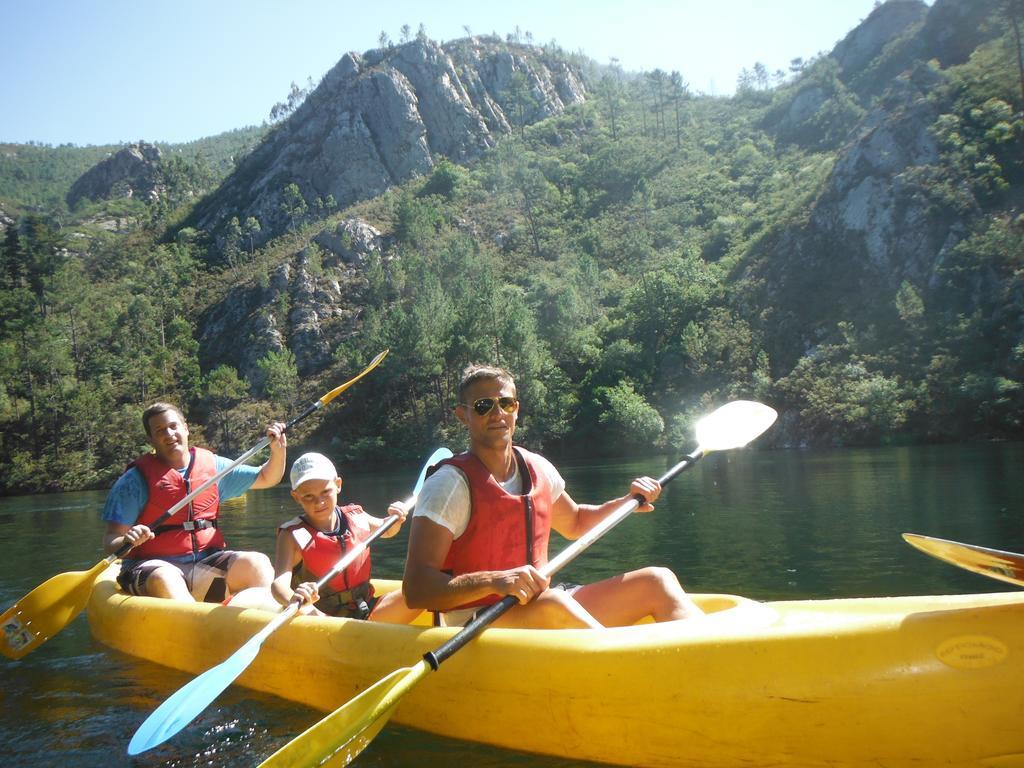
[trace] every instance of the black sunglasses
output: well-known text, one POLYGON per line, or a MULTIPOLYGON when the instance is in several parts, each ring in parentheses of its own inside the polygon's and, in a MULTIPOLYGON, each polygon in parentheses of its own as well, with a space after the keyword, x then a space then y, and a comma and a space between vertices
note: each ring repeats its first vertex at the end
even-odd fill
POLYGON ((498 398, 487 397, 478 399, 471 404, 462 404, 472 408, 474 412, 480 416, 484 416, 490 413, 496 405, 506 414, 511 414, 516 410, 519 400, 515 397, 507 396, 503 396, 498 398))

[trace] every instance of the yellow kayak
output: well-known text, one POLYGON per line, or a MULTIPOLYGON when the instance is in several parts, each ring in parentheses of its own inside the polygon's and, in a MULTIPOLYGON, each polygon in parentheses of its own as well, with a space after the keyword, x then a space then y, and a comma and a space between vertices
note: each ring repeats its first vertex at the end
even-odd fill
MULTIPOLYGON (((1024 592, 949 596, 757 602, 733 595, 695 595, 708 617, 697 620, 599 630, 487 630, 403 699, 392 720, 433 733, 523 751, 630 766, 687 766, 703 768, 821 766, 1024 768, 1024 592)), ((453 635, 457 629, 377 624, 353 620, 299 616, 272 634, 237 683, 329 712, 393 671, 413 664, 453 635)), ((226 659, 273 617, 262 610, 126 596, 116 588, 114 566, 97 581, 87 610, 92 632, 100 642, 131 655, 197 674, 226 659)))

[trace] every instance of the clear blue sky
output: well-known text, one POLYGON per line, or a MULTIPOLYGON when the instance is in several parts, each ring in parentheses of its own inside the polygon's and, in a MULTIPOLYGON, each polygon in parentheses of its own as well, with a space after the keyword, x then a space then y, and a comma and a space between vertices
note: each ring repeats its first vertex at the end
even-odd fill
POLYGON ((404 23, 415 32, 422 22, 429 37, 442 42, 464 36, 467 25, 474 34, 530 31, 535 42, 557 41, 566 50, 582 52, 604 64, 615 56, 626 70, 678 70, 695 92, 731 94, 740 71, 760 61, 771 71, 788 68, 790 59, 826 53, 872 11, 876 0, 427 0, 8 0, 0 0, 1 142, 103 144, 138 140, 182 142, 265 121, 273 104, 285 98, 293 81, 304 87, 309 76, 317 83, 345 52, 376 48, 382 30, 397 42, 404 23))

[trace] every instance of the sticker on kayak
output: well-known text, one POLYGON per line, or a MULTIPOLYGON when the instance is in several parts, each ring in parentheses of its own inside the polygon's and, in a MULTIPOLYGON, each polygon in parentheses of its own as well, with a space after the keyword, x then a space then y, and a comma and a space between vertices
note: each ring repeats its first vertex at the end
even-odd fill
POLYGON ((25 628, 17 618, 12 617, 3 624, 4 641, 9 648, 14 652, 19 651, 34 640, 34 635, 25 628))
POLYGON ((975 635, 964 635, 950 638, 936 648, 936 655, 940 661, 953 668, 965 670, 989 668, 1002 662, 1008 654, 1008 647, 998 639, 989 636, 975 635))

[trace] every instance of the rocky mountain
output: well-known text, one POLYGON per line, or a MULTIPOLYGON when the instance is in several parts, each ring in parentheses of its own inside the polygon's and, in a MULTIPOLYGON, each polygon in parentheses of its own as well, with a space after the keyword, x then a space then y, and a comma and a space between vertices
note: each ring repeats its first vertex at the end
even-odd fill
POLYGON ((567 105, 581 103, 587 94, 580 75, 561 59, 546 55, 542 49, 501 43, 491 38, 471 38, 442 45, 422 38, 392 48, 345 54, 300 107, 255 149, 217 191, 201 202, 186 225, 207 231, 222 232, 229 219, 255 219, 260 225, 257 244, 287 230, 295 221, 289 208, 332 200, 336 208, 379 195, 392 186, 418 175, 428 174, 441 156, 459 164, 473 160, 513 129, 520 109, 527 124, 561 113, 567 105), (528 91, 514 104, 510 90, 516 75, 523 77, 528 91), (288 185, 294 185, 303 200, 288 197, 288 185))
MULTIPOLYGON (((200 203, 187 225, 216 232, 233 216, 241 222, 251 217, 261 224, 255 243, 264 242, 292 225, 285 204, 287 186, 294 183, 308 204, 331 197, 339 208, 376 195, 415 176, 429 174, 441 157, 460 163, 470 162, 514 129, 517 118, 509 112, 515 106, 525 106, 521 120, 527 125, 563 112, 568 105, 583 103, 587 93, 580 74, 560 59, 533 47, 512 45, 479 36, 442 45, 424 38, 389 49, 345 54, 300 107, 261 144, 215 192, 200 203), (514 105, 508 91, 519 74, 529 90, 522 104, 514 105)), ((362 264, 369 252, 383 250, 381 234, 364 222, 352 219, 314 239, 323 266, 333 268, 343 279, 316 280, 304 251, 291 262, 279 265, 265 286, 240 286, 206 312, 199 329, 204 366, 230 361, 249 380, 256 378, 256 363, 270 351, 292 350, 301 375, 322 369, 339 340, 356 332, 362 264), (286 318, 269 310, 284 299, 291 308, 286 318), (236 331, 245 328, 251 343, 238 346, 236 331)))
POLYGON ((135 197, 151 202, 159 198, 163 191, 164 181, 160 167, 161 153, 160 148, 145 142, 139 142, 125 147, 90 169, 74 182, 66 196, 68 207, 73 208, 82 199, 97 200, 115 197, 135 197))
MULTIPOLYGON (((877 303, 879 312, 891 314, 893 294, 905 281, 927 291, 948 253, 963 237, 980 208, 969 192, 955 211, 934 203, 916 169, 932 167, 940 160, 933 125, 945 106, 934 99, 948 67, 960 63, 995 32, 982 21, 993 13, 998 0, 935 0, 931 8, 918 0, 891 0, 880 5, 828 56, 838 74, 829 83, 814 77, 798 83, 764 123, 780 139, 820 150, 823 138, 835 145, 836 163, 804 218, 761 242, 745 276, 772 340, 772 359, 780 374, 834 330, 838 321, 877 303), (845 101, 850 108, 837 114, 835 105, 845 101)), ((203 228, 219 228, 230 216, 258 218, 263 241, 289 226, 281 199, 287 184, 296 184, 307 201, 331 195, 339 205, 379 194, 392 185, 431 171, 440 156, 467 163, 513 129, 507 94, 514 72, 525 74, 532 94, 531 122, 559 112, 587 95, 579 75, 562 62, 546 60, 540 50, 471 39, 443 45, 421 39, 390 50, 345 55, 296 113, 247 158, 217 192, 200 205, 193 221, 203 228)), ((365 255, 387 252, 388 240, 365 222, 350 219, 314 238, 313 267, 307 249, 277 267, 263 286, 240 286, 207 310, 199 329, 204 368, 227 361, 252 381, 258 361, 269 351, 292 350, 301 375, 322 370, 340 340, 357 333, 365 255), (320 267, 331 267, 332 279, 318 278, 320 267), (238 330, 243 330, 249 343, 237 345, 238 330), (288 306, 285 316, 272 308, 288 306)))
MULTIPOLYGON (((934 129, 939 116, 951 107, 938 96, 948 92, 948 67, 964 63, 980 44, 993 37, 994 29, 982 22, 997 10, 997 0, 936 0, 931 8, 916 0, 900 0, 879 5, 865 21, 837 45, 831 56, 839 65, 841 86, 858 93, 868 107, 845 135, 832 170, 810 208, 806 219, 786 228, 762 247, 750 280, 760 288, 755 302, 766 306, 766 322, 783 342, 775 346, 773 358, 783 370, 830 334, 841 320, 873 310, 881 321, 893 314, 893 296, 904 282, 924 294, 937 287, 939 273, 951 251, 962 241, 983 209, 975 191, 959 186, 956 201, 938 199, 935 191, 941 148, 934 129)), ((815 105, 824 106, 822 87, 812 84, 794 95, 787 118, 813 123, 815 105)))

